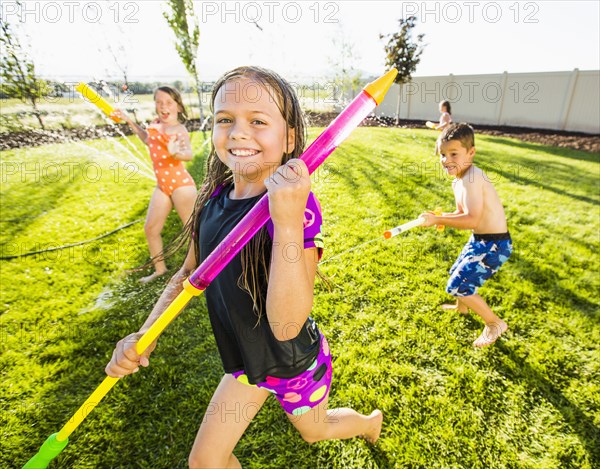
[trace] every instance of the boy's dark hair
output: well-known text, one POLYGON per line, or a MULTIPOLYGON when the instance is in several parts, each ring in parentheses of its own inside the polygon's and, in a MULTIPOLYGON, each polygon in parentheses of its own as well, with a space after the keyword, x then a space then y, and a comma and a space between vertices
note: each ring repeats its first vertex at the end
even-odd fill
POLYGON ((438 139, 437 145, 438 149, 442 142, 448 142, 453 140, 457 140, 468 150, 475 146, 474 130, 468 123, 454 123, 445 128, 441 133, 438 139))

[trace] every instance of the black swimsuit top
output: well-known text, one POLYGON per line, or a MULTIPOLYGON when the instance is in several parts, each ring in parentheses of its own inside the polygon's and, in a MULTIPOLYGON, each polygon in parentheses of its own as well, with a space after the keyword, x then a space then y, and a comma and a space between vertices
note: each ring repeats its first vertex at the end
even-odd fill
MULTIPOLYGON (((310 317, 302 324, 290 324, 285 327, 291 332, 300 331, 294 339, 283 341, 277 340, 273 334, 263 306, 260 316, 253 309, 253 303, 250 294, 237 285, 242 273, 241 251, 219 274, 205 290, 205 295, 210 319, 219 352, 226 373, 244 370, 250 383, 254 384, 265 381, 266 376, 289 378, 296 376, 306 370, 312 363, 318 354, 320 334, 316 324, 310 317)), ((201 212, 195 232, 199 234, 196 240, 200 263, 208 256, 256 203, 262 195, 247 199, 233 200, 228 197, 230 189, 226 188, 212 198, 208 202, 201 212)), ((265 272, 261 277, 262 305, 266 302, 267 283, 265 272)), ((320 209, 319 211, 319 231, 320 229, 320 209)))

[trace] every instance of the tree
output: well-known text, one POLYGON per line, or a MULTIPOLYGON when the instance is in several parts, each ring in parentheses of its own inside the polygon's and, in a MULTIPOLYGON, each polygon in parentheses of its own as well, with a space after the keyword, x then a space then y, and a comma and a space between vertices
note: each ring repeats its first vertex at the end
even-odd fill
MULTIPOLYGON (((103 28, 103 39, 101 47, 98 47, 98 51, 101 53, 105 51, 112 57, 113 63, 119 71, 124 82, 118 87, 127 90, 129 86, 128 77, 128 69, 130 61, 128 51, 132 47, 125 45, 125 33, 121 25, 117 25, 116 30, 109 30, 109 33, 103 28)), ((111 75, 107 70, 105 75, 111 75)))
MULTIPOLYGON (((399 71, 394 83, 401 85, 410 81, 412 73, 415 71, 424 48, 423 40, 424 34, 418 34, 416 42, 412 42, 412 31, 416 23, 416 17, 412 16, 399 20, 400 30, 394 33, 386 35, 380 35, 380 39, 390 38, 385 46, 386 58, 386 66, 391 68, 394 67, 399 71)), ((400 112, 401 95, 399 92, 396 113, 396 125, 398 125, 400 112)))
POLYGON ((199 112, 200 122, 204 132, 202 102, 202 91, 197 68, 197 51, 199 44, 200 30, 199 32, 198 20, 194 13, 192 0, 168 0, 167 3, 170 11, 164 12, 163 15, 174 33, 176 38, 175 47, 184 65, 194 80, 199 102, 199 112))
POLYGON ((362 72, 355 67, 355 64, 360 62, 360 56, 355 50, 355 44, 349 40, 345 34, 343 29, 340 25, 331 40, 336 51, 335 55, 327 59, 334 73, 334 84, 335 88, 334 97, 343 99, 346 97, 353 99, 356 92, 360 90, 362 72), (343 95, 347 92, 347 96, 343 95))
POLYGON ((0 76, 2 80, 1 88, 3 96, 18 98, 23 102, 31 104, 33 112, 43 130, 45 128, 40 111, 37 105, 38 101, 45 95, 47 85, 45 81, 39 78, 36 74, 34 63, 21 44, 16 34, 5 20, 0 13, 0 44, 2 51, 0 58, 0 76))

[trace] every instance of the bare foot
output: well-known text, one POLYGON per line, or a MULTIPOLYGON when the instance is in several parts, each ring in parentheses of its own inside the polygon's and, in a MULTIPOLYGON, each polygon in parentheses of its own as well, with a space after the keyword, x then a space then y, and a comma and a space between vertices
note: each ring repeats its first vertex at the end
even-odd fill
POLYGON ((139 279, 139 283, 146 284, 165 274, 167 272, 166 270, 162 272, 155 272, 150 275, 143 277, 139 279))
POLYGON ((473 343, 474 346, 479 347, 483 347, 488 346, 494 343, 502 334, 508 330, 508 325, 504 321, 500 320, 500 322, 488 323, 484 328, 481 334, 473 343))
POLYGON ((368 431, 365 433, 359 436, 364 439, 371 444, 375 444, 379 437, 381 431, 383 419, 383 413, 379 410, 374 410, 368 417, 370 425, 368 431))
POLYGON ((457 302, 456 304, 446 304, 442 305, 442 309, 445 311, 456 311, 464 315, 468 314, 468 309, 465 305, 458 301, 457 302))

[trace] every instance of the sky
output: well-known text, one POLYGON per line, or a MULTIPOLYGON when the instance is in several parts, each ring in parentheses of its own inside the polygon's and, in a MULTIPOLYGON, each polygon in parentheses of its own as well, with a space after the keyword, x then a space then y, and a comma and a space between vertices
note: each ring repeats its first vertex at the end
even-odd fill
MULTIPOLYGON (((425 49, 414 76, 425 76, 478 74, 599 69, 600 65, 600 4, 597 0, 585 1, 320 1, 194 1, 201 33, 198 61, 201 80, 209 82, 235 66, 250 64, 271 68, 290 80, 307 80, 332 76, 341 64, 362 71, 364 76, 380 75, 385 69, 384 41, 378 36, 396 31, 399 18, 414 15, 419 19, 414 34, 424 34, 425 49)), ((56 80, 115 78, 120 75, 119 68, 126 67, 130 80, 151 81, 186 80, 187 74, 175 50, 174 37, 163 16, 166 2, 157 0, 88 1, 84 0, 23 0, 21 7, 14 0, 3 0, 0 4, 3 19, 18 28, 41 75, 56 80)))

